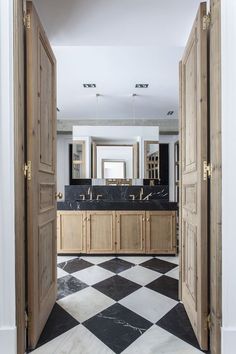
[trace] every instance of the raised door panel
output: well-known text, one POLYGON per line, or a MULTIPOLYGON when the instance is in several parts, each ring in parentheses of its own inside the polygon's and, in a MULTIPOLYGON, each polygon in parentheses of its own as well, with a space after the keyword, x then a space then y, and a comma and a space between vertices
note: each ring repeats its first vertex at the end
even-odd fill
POLYGON ((176 254, 176 212, 172 211, 154 211, 152 212, 147 212, 146 215, 147 224, 146 225, 146 252, 156 254, 165 254, 167 253, 172 254, 176 254))
POLYGON ((180 141, 181 153, 180 169, 181 181, 180 211, 181 249, 181 292, 182 300, 201 348, 205 350, 208 349, 208 327, 207 323, 208 311, 208 211, 208 184, 203 174, 203 169, 204 161, 207 161, 208 153, 207 138, 208 140, 208 113, 207 104, 208 100, 207 79, 207 30, 203 25, 203 20, 206 13, 206 3, 201 3, 180 65, 180 127, 181 137, 180 141))
POLYGON ((86 212, 73 211, 71 212, 67 212, 59 213, 59 224, 58 247, 58 253, 86 253, 85 230, 85 224, 86 212))
POLYGON ((115 212, 111 211, 98 211, 96 212, 87 212, 87 253, 115 253, 115 212))
POLYGON ((125 211, 123 212, 116 212, 116 220, 117 228, 116 226, 117 248, 117 253, 145 253, 145 212, 141 211, 142 212, 132 211, 125 211))

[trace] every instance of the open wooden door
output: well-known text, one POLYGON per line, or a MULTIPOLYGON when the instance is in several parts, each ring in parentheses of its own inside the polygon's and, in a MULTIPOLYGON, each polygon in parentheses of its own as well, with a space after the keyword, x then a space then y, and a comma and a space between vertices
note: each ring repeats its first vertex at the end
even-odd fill
POLYGON ((207 85, 207 46, 206 3, 201 3, 184 54, 180 67, 180 84, 181 100, 180 104, 181 157, 181 162, 180 166, 181 174, 181 195, 180 200, 181 232, 181 241, 182 245, 181 250, 182 257, 181 262, 181 286, 182 300, 201 348, 206 350, 208 347, 208 279, 208 190, 207 173, 204 175, 204 165, 207 161, 208 153, 207 149, 208 133, 207 85))
POLYGON ((56 62, 51 48, 32 2, 27 2, 26 33, 26 51, 27 99, 27 167, 25 171, 27 175, 27 244, 28 314, 29 318, 28 331, 28 348, 34 348, 37 342, 56 300, 56 201, 55 197, 56 193, 56 62))

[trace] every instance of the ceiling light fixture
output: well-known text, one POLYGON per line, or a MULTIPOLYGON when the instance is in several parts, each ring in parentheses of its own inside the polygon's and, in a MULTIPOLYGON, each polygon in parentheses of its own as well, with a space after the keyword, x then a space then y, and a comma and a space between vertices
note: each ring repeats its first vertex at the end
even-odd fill
POLYGON ((135 87, 136 88, 148 88, 149 86, 149 84, 145 84, 139 83, 140 84, 136 84, 135 87))
POLYGON ((132 111, 133 115, 133 124, 135 127, 136 123, 136 111, 135 107, 136 109, 135 105, 136 101, 135 103, 136 97, 139 96, 135 93, 133 93, 132 96, 132 109, 133 113, 132 111))
POLYGON ((96 84, 92 83, 86 83, 82 85, 84 86, 82 87, 87 88, 96 88, 96 84))
POLYGON ((99 111, 99 98, 101 95, 102 94, 96 93, 96 119, 98 119, 99 111))

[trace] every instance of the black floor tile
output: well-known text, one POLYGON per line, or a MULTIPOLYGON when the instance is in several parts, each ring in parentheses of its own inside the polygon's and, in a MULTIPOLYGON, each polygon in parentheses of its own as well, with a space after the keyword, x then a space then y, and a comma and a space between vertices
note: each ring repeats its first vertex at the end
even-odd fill
POLYGON ((178 301, 178 280, 175 279, 164 275, 157 279, 147 285, 146 286, 146 287, 162 294, 173 299, 178 301))
POLYGON ((116 301, 118 301, 127 296, 141 287, 140 285, 119 276, 120 275, 116 275, 112 277, 93 285, 93 287, 116 301))
POLYGON ((57 266, 67 272, 71 274, 78 271, 85 269, 91 266, 93 266, 95 265, 91 263, 79 258, 74 259, 70 260, 69 261, 58 264, 57 266))
POLYGON ((126 261, 118 258, 115 258, 108 261, 102 263, 97 265, 112 272, 117 274, 134 266, 135 266, 133 263, 129 262, 126 261))
POLYGON ((140 264, 139 265, 147 268, 158 272, 164 274, 173 269, 177 267, 178 265, 162 260, 155 258, 152 259, 140 264))
POLYGON ((57 295, 57 300, 58 300, 76 292, 77 292, 89 286, 78 279, 70 275, 65 275, 67 276, 62 277, 57 280, 57 286, 58 290, 57 295))
POLYGON ((95 335, 105 344, 117 354, 121 353, 126 348, 149 328, 153 325, 150 322, 126 308, 121 305, 117 303, 100 313, 91 318, 82 324, 88 329, 95 335))
POLYGON ((171 333, 176 336, 182 340, 199 349, 200 351, 200 348, 194 332, 186 312, 184 308, 183 304, 179 303, 169 312, 162 318, 157 322, 157 325, 171 333))
POLYGON ((37 348, 46 343, 50 341, 74 327, 80 324, 77 320, 76 320, 60 306, 56 303, 54 306, 52 311, 41 335, 37 345, 37 348))

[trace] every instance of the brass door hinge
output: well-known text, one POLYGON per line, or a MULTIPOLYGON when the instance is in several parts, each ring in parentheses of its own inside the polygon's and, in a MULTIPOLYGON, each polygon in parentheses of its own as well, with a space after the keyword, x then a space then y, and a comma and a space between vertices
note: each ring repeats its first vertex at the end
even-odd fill
POLYGON ((203 30, 207 30, 209 28, 211 21, 210 12, 208 15, 204 15, 203 18, 203 30))
POLYGON ((30 29, 31 27, 31 17, 29 13, 25 13, 23 18, 23 22, 26 29, 30 29))
POLYGON ((208 165, 207 161, 204 161, 203 164, 203 180, 205 181, 208 179, 206 178, 211 178, 212 174, 212 165, 210 162, 208 165))
POLYGON ((24 164, 24 168, 23 169, 25 178, 30 181, 32 176, 32 163, 33 162, 29 161, 28 162, 24 164))

